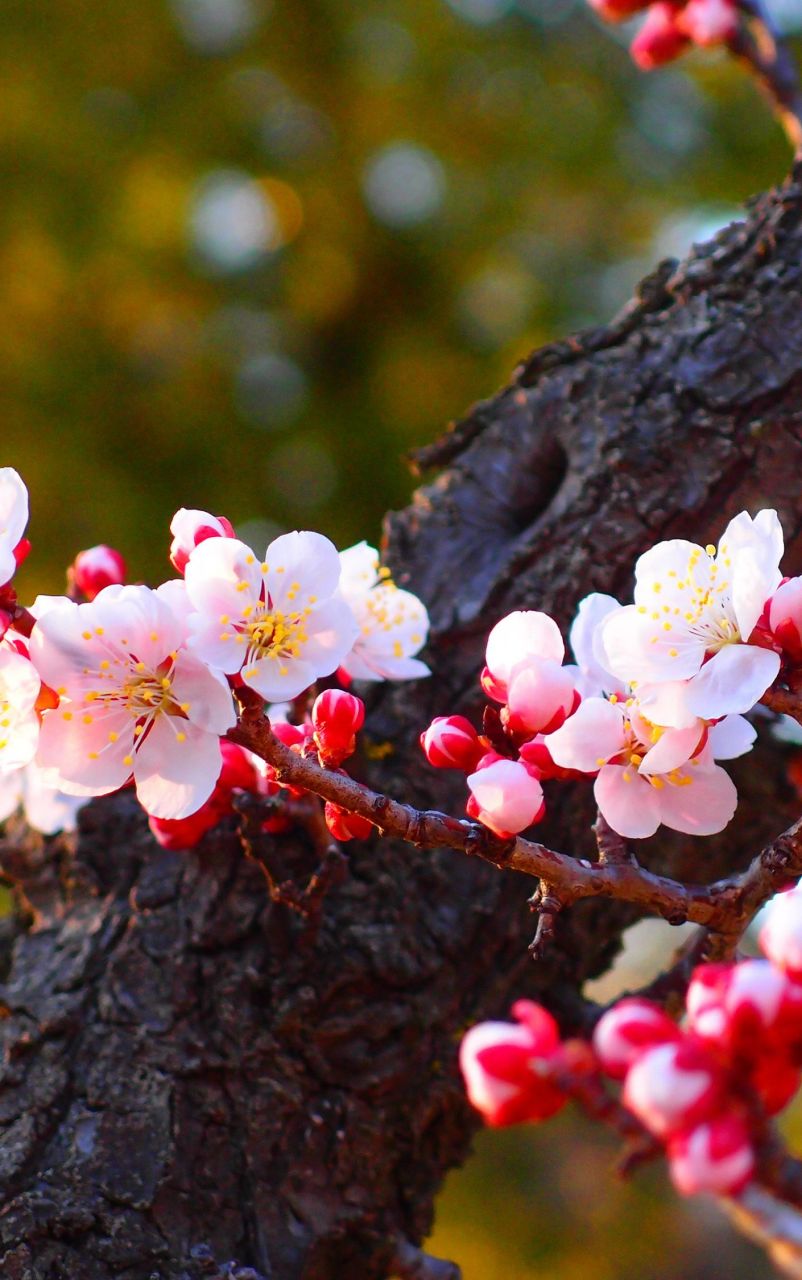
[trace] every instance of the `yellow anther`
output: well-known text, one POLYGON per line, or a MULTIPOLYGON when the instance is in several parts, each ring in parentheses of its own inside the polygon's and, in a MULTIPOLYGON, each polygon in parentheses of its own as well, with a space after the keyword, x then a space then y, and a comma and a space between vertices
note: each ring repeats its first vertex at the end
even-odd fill
POLYGON ((176 741, 179 743, 183 743, 186 741, 187 737, 186 733, 182 732, 178 732, 176 735, 176 741))
POLYGON ((706 544, 705 550, 708 556, 712 557, 716 555, 716 547, 712 544, 706 544))
POLYGON ((123 763, 129 768, 133 763, 133 757, 130 755, 126 755, 123 759, 123 763))

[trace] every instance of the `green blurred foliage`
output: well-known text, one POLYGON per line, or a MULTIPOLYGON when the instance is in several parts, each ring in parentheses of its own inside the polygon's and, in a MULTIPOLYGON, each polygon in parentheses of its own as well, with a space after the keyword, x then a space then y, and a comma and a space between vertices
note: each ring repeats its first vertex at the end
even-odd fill
MULTIPOLYGON (((17 466, 31 488, 34 553, 18 579, 22 595, 62 589, 64 567, 79 548, 104 540, 124 550, 135 579, 165 577, 169 518, 180 504, 227 514, 257 543, 279 528, 312 525, 344 544, 376 536, 384 509, 406 503, 412 484, 400 455, 502 383, 532 347, 578 326, 603 322, 623 303, 640 274, 736 213, 741 199, 781 177, 789 158, 786 143, 742 71, 718 56, 695 57, 650 78, 630 66, 620 35, 603 29, 578 0, 271 0, 5 0, 0 38, 0 311, 0 399, 5 463, 17 466)), ((655 1174, 615 1189, 606 1172, 614 1151, 604 1137, 564 1117, 538 1134, 483 1135, 478 1159, 448 1182, 433 1247, 462 1261, 467 1279, 757 1276, 769 1270, 702 1206, 679 1206, 655 1174)))

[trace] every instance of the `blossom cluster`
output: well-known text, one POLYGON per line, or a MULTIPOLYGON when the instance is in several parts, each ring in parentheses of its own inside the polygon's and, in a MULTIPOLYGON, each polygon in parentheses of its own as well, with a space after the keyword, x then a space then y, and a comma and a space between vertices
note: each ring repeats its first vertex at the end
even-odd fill
POLYGON ((675 59, 692 46, 707 48, 730 43, 737 35, 740 22, 738 0, 589 0, 591 7, 606 21, 619 22, 645 11, 645 18, 630 47, 632 58, 641 69, 650 70, 675 59))
POLYGON ((682 1026, 669 1017, 658 1003, 638 997, 623 998, 603 1015, 593 1031, 591 1062, 574 1042, 561 1042, 554 1019, 543 1009, 524 1000, 512 1006, 516 1023, 487 1022, 470 1029, 462 1041, 460 1061, 470 1100, 491 1126, 547 1119, 565 1104, 577 1079, 611 1080, 621 1085, 620 1102, 665 1149, 673 1182, 682 1194, 739 1195, 755 1175, 761 1126, 790 1102, 802 1081, 802 890, 796 888, 775 898, 759 937, 766 958, 697 967, 687 988, 682 1026))
MULTIPOLYGON (((236 690, 249 689, 268 704, 303 698, 322 680, 333 686, 320 696, 306 725, 280 728, 309 748, 326 768, 338 768, 351 752, 365 712, 361 701, 345 690, 354 681, 406 680, 428 675, 428 668, 417 656, 429 633, 426 609, 416 596, 395 586, 374 549, 363 542, 340 554, 327 537, 306 530, 278 536, 261 555, 237 538, 230 520, 198 510, 180 509, 171 525, 170 559, 177 575, 155 588, 126 582, 126 563, 115 549, 102 545, 80 553, 68 571, 68 595, 38 597, 29 610, 20 609, 11 579, 27 551, 28 494, 15 470, 3 468, 0 479, 0 819, 23 802, 30 821, 48 833, 73 824, 76 809, 89 798, 133 785, 158 840, 169 847, 187 847, 229 811, 240 789, 269 795, 280 789, 263 764, 226 738, 237 722, 236 690)), ((330 824, 347 837, 346 826, 364 835, 371 825, 330 810, 330 824)))
POLYGON ((502 837, 516 835, 539 821, 545 812, 544 782, 582 777, 592 780, 597 807, 612 829, 626 838, 648 838, 662 825, 687 834, 708 835, 723 830, 738 805, 736 787, 719 763, 748 753, 757 733, 746 717, 777 679, 788 677, 802 660, 802 578, 782 579, 783 534, 775 511, 763 510, 753 519, 744 512, 731 520, 716 547, 675 539, 659 543, 637 559, 633 602, 626 604, 596 592, 582 601, 569 635, 575 663, 566 665, 564 644, 556 623, 541 611, 520 611, 503 618, 490 633, 480 685, 487 699, 481 733, 463 716, 438 716, 420 738, 430 764, 464 771, 470 795, 466 811, 502 837))

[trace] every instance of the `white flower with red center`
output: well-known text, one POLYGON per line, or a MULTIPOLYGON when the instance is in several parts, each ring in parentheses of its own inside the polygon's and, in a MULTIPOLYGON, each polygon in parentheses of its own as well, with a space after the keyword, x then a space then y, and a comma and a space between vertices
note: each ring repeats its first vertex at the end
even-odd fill
POLYGON ((429 626, 428 612, 422 602, 412 593, 397 587, 392 581, 387 570, 381 567, 377 550, 364 541, 340 553, 341 573, 340 588, 357 621, 359 633, 351 651, 340 664, 351 679, 376 681, 413 679, 428 676, 430 672, 427 665, 415 657, 426 642, 429 626))
POLYGON ((627 1073, 622 1098, 624 1105, 637 1116, 649 1131, 659 1138, 665 1138, 693 1127, 720 1111, 725 1097, 726 1074, 713 1056, 701 1046, 688 1039, 678 1042, 660 1044, 647 1049, 638 1057, 627 1073))
POLYGON ((772 650, 749 641, 765 606, 781 582, 779 563, 783 550, 783 535, 775 511, 764 510, 753 520, 744 512, 730 522, 718 546, 703 547, 678 539, 660 543, 640 557, 636 566, 635 604, 610 613, 600 624, 595 648, 603 666, 623 680, 647 685, 689 680, 685 711, 708 720, 750 710, 778 675, 781 658, 772 650))
POLYGON ((726 772, 715 764, 709 748, 703 751, 706 729, 698 722, 685 729, 663 729, 650 723, 641 713, 635 699, 620 700, 588 697, 562 727, 545 738, 545 745, 555 763, 561 767, 597 775, 593 791, 600 812, 615 831, 627 838, 643 838, 653 835, 661 824, 689 834, 706 835, 723 830, 734 814, 737 803, 737 790, 726 772))
POLYGON ((190 648, 205 663, 229 675, 240 674, 243 682, 270 702, 295 698, 322 676, 335 672, 352 648, 359 631, 352 612, 338 590, 341 563, 335 547, 325 536, 312 532, 294 532, 280 536, 269 545, 262 561, 240 540, 216 537, 206 540, 193 552, 185 571, 187 595, 194 612, 190 616, 190 648))
POLYGON ((180 508, 169 525, 173 538, 169 553, 171 562, 179 573, 183 573, 190 557, 198 545, 211 538, 235 538, 234 530, 229 520, 224 517, 216 517, 203 510, 180 508))
POLYGON ((31 762, 36 753, 40 729, 36 705, 41 686, 39 675, 27 657, 6 641, 0 648, 0 776, 13 773, 31 762))
POLYGON ((53 773, 42 769, 33 761, 26 766, 11 773, 0 776, 0 821, 4 821, 16 810, 21 808, 28 825, 44 834, 52 835, 60 831, 71 831, 76 827, 76 814, 87 802, 87 798, 68 795, 53 785, 53 773))
POLYGON ((133 775, 139 800, 150 815, 170 819, 183 818, 196 811, 212 793, 221 769, 220 738, 236 721, 232 696, 225 678, 184 649, 185 622, 180 610, 176 611, 174 584, 167 584, 164 592, 143 586, 107 587, 90 603, 79 605, 68 602, 51 607, 39 617, 31 637, 31 658, 43 680, 60 695, 60 705, 44 715, 37 763, 58 773, 58 788, 75 795, 101 795, 117 790, 133 775))
POLYGON ((0 586, 5 586, 14 576, 18 564, 24 554, 23 549, 30 550, 23 537, 28 520, 29 510, 27 489, 18 473, 12 467, 0 468, 0 586))

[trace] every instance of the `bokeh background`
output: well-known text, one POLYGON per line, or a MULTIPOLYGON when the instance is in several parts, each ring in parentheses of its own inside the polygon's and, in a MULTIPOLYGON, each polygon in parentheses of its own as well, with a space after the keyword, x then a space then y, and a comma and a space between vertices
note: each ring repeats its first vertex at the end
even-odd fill
MULTIPOLYGON (((4 462, 20 469, 32 492, 34 554, 18 579, 22 594, 62 589, 64 565, 82 547, 106 540, 124 551, 135 579, 156 581, 165 575, 168 519, 180 504, 227 514, 257 544, 284 528, 313 526, 342 544, 378 538, 383 511, 406 503, 412 483, 401 456, 507 379, 516 362, 544 340, 609 319, 644 272, 737 215, 742 199, 782 177, 789 160, 787 145, 749 80, 725 59, 708 54, 644 78, 628 62, 622 33, 603 29, 579 0, 36 0, 5 0, 0 31, 0 410, 4 462)), ((657 1172, 619 1189, 607 1177, 615 1147, 566 1116, 539 1134, 483 1135, 477 1160, 448 1181, 432 1247, 460 1259, 467 1280, 762 1277, 770 1271, 701 1204, 678 1206, 657 1172)), ((773 0, 778 21, 802 32, 802 0, 773 0)), ((641 969, 658 962, 642 943, 632 954, 641 969)))

